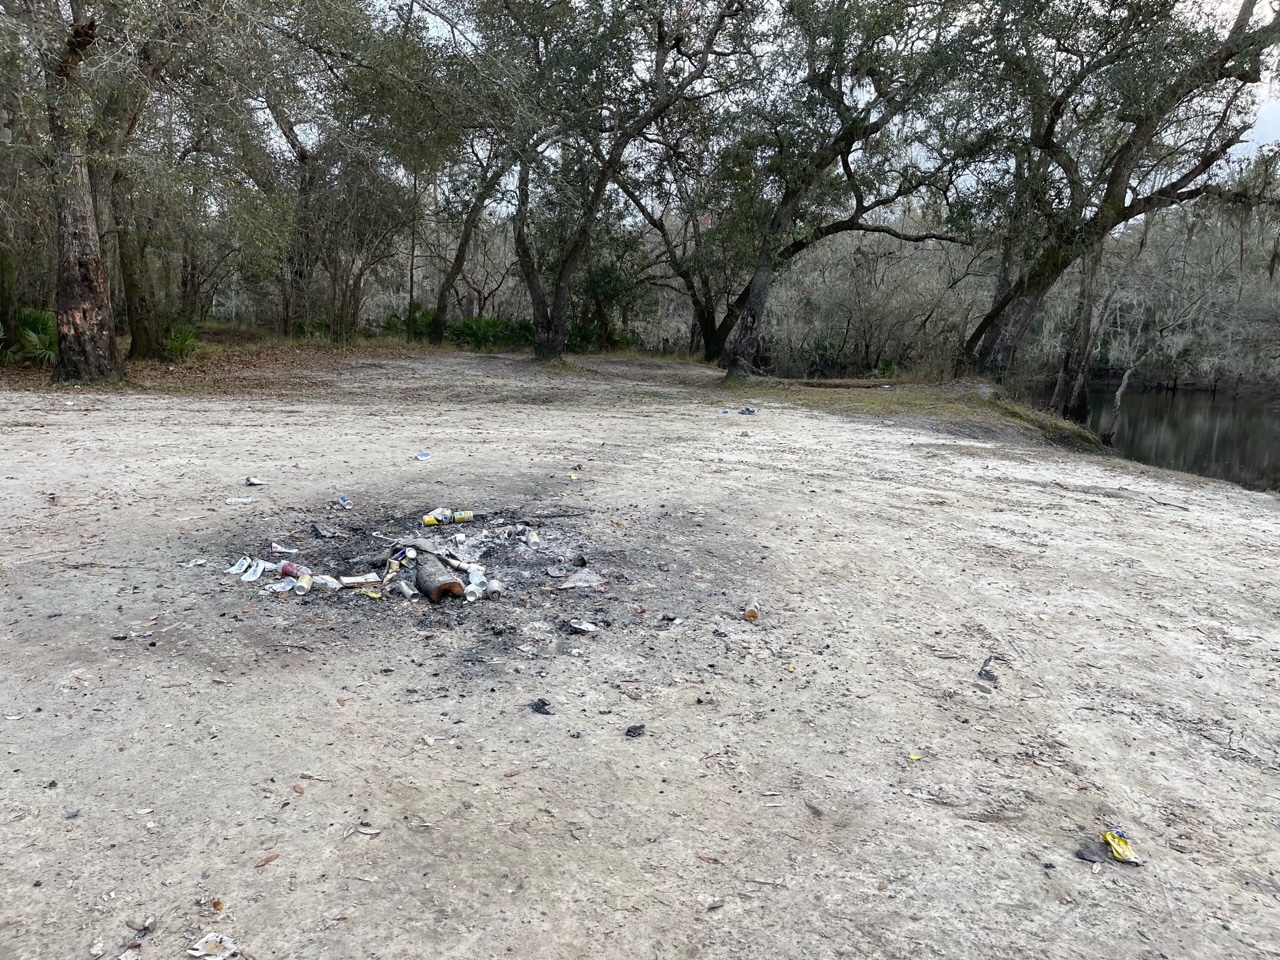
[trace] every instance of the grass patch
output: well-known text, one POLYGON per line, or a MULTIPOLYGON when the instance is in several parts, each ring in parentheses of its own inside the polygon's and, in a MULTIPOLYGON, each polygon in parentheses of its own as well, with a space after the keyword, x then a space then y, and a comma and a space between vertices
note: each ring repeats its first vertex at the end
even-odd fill
POLYGON ((902 420, 969 436, 1040 441, 1089 452, 1105 451, 1096 435, 1078 425, 1048 413, 999 397, 985 381, 886 384, 882 381, 843 381, 840 389, 824 383, 820 386, 758 378, 735 378, 718 384, 717 391, 760 400, 770 399, 804 408, 849 417, 902 420))

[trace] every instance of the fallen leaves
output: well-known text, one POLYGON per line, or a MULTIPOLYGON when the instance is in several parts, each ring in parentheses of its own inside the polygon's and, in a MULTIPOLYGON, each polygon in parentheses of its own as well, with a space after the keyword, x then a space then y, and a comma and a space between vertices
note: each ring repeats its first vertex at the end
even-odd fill
POLYGON ((279 853, 274 853, 265 857, 257 863, 255 864, 255 868, 262 868, 278 859, 280 855, 279 853))

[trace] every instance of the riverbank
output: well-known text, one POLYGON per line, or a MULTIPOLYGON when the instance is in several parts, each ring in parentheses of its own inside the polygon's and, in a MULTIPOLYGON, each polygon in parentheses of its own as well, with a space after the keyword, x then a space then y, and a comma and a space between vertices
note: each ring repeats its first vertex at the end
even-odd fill
MULTIPOLYGON (((1247 956, 1280 938, 1273 790, 1280 731, 1274 712, 1279 506, 1273 497, 1048 443, 1014 417, 947 418, 914 387, 821 399, 774 384, 721 389, 718 372, 694 365, 584 358, 550 369, 513 357, 423 354, 226 368, 183 381, 182 369, 135 372, 144 389, 0 391, 0 695, 7 760, 0 818, 9 894, 0 906, 0 942, 15 958, 122 954, 139 920, 158 918, 140 954, 176 955, 206 930, 232 935, 249 956, 744 956, 1247 956), (350 594, 277 599, 220 572, 242 552, 295 543, 318 568, 405 529, 406 519, 441 505, 545 517, 541 555, 514 569, 503 601, 445 609, 350 594), (1075 854, 1110 827, 1125 829, 1145 866, 1085 862, 1075 854), (604 579, 599 588, 558 589, 558 548, 604 579), (569 633, 568 620, 591 620, 597 632, 569 633), (354 499, 353 511, 328 509, 339 493, 354 499)), ((962 388, 946 404, 974 407, 962 388)))

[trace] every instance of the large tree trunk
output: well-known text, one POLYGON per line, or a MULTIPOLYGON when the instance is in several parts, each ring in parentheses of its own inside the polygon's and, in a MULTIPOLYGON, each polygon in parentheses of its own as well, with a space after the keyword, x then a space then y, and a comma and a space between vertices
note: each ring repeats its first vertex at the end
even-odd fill
MULTIPOLYGON (((763 318, 769 294, 774 267, 772 254, 766 242, 758 256, 756 267, 746 291, 744 301, 736 317, 737 334, 726 358, 727 376, 754 371, 760 350, 763 318)), ((725 320, 732 319, 733 307, 725 320)), ((729 331, 725 330, 726 339, 729 331)))
POLYGON ((1013 363, 1020 343, 1030 326, 1035 313, 1045 292, 1033 290, 1017 295, 1001 313, 998 321, 991 325, 982 341, 978 356, 980 369, 985 374, 999 378, 1003 377, 1013 363))
MULTIPOLYGON (((54 156, 52 167, 57 214, 57 261, 55 303, 59 343, 54 379, 96 381, 117 379, 123 373, 114 338, 114 325, 106 265, 103 259, 83 137, 74 128, 77 120, 65 122, 56 107, 50 108, 50 130, 54 156)), ((64 78, 54 84, 54 98, 61 97, 64 78)))
POLYGON ((1019 278, 1010 285, 1002 296, 997 296, 992 306, 970 335, 965 345, 964 356, 968 359, 976 358, 981 372, 1001 379, 1015 358, 1018 347, 1030 326, 1036 310, 1045 296, 1077 257, 1068 247, 1056 246, 1046 250, 1035 263, 1024 265, 1019 278))
POLYGON ((723 323, 719 326, 714 325, 709 329, 703 328, 703 357, 706 362, 714 363, 720 360, 724 352, 732 327, 723 323))
POLYGON ((568 290, 567 283, 557 282, 553 301, 548 303, 539 268, 526 232, 527 224, 529 188, 529 170, 527 164, 521 163, 519 170, 517 189, 517 205, 513 234, 520 270, 529 294, 532 320, 535 331, 534 355, 539 359, 553 359, 563 352, 565 336, 560 336, 558 349, 554 333, 557 321, 553 316, 563 300, 562 316, 559 320, 559 324, 567 324, 568 290))
POLYGON ((1065 417, 1086 424, 1089 416, 1087 390, 1082 393, 1080 389, 1081 380, 1087 383, 1093 341, 1096 283, 1102 255, 1102 246, 1098 245, 1095 252, 1084 262, 1073 325, 1062 359, 1049 408, 1065 417))
POLYGON ((571 272, 567 273, 562 265, 561 275, 558 279, 551 303, 543 311, 543 321, 540 325, 535 314, 535 331, 534 354, 538 360, 551 360, 560 357, 564 352, 567 342, 567 331, 571 299, 570 280, 571 272))
POLYGON ((168 355, 162 327, 158 319, 151 291, 150 277, 145 250, 137 233, 131 188, 126 178, 117 173, 112 179, 112 204, 117 233, 116 239, 120 274, 127 320, 131 337, 129 359, 162 359, 168 355))

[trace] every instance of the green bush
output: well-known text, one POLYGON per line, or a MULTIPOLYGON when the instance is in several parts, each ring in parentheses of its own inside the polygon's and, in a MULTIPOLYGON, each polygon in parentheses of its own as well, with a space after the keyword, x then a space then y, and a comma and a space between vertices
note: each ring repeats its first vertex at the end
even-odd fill
POLYGON ((31 363, 41 366, 51 366, 56 363, 58 354, 58 336, 55 316, 52 312, 21 308, 19 312, 18 342, 4 345, 3 358, 5 363, 31 363))
POLYGON ((876 368, 868 373, 868 378, 873 379, 895 379, 903 376, 904 370, 899 364, 891 360, 884 361, 876 368))
POLYGON ((173 327, 169 332, 167 338, 167 348, 170 354, 177 360, 184 360, 193 354, 198 346, 198 339, 195 330, 187 325, 173 327))
POLYGON ((295 320, 292 325, 291 336, 298 339, 305 339, 328 336, 330 327, 328 318, 313 318, 309 321, 295 320))
POLYGON ((615 329, 610 329, 606 335, 599 327, 593 324, 581 323, 569 325, 566 337, 566 351, 570 353, 589 353, 610 350, 626 350, 634 348, 638 342, 638 338, 615 329))
MULTIPOLYGON (((435 317, 435 309, 425 309, 416 299, 410 306, 410 314, 414 339, 424 339, 428 336, 435 317)), ((406 336, 406 320, 398 311, 390 314, 385 318, 382 324, 382 333, 390 335, 406 336)))
POLYGON ((530 347, 534 341, 534 329, 531 321, 496 317, 477 317, 456 321, 449 326, 449 336, 457 345, 477 350, 512 347, 530 347))

